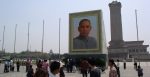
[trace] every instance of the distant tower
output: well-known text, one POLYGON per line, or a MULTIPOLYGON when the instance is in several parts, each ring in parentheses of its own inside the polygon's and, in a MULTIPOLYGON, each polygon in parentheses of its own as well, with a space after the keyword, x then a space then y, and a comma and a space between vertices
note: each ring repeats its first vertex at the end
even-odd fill
POLYGON ((123 39, 122 30, 122 26, 121 11, 121 3, 116 1, 113 1, 113 2, 109 4, 110 11, 110 15, 111 27, 111 41, 109 42, 110 44, 110 48, 115 48, 122 47, 124 43, 123 39))
POLYGON ((148 53, 147 48, 150 45, 143 45, 143 42, 145 41, 139 41, 138 38, 138 28, 137 31, 137 41, 124 41, 123 39, 122 26, 121 11, 121 3, 117 1, 114 1, 109 4, 110 11, 111 31, 111 41, 109 42, 110 46, 108 48, 108 58, 114 59, 115 60, 119 59, 120 60, 128 60, 135 59, 140 61, 141 60, 148 60, 150 58, 150 54, 148 53))

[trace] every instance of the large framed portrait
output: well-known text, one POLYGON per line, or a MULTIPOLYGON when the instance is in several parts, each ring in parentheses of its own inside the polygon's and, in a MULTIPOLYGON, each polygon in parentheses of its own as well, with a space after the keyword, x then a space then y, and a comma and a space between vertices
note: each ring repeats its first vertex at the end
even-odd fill
POLYGON ((83 12, 71 13, 69 15, 69 52, 72 53, 88 53, 101 52, 101 43, 102 45, 101 37, 102 29, 101 31, 102 22, 101 18, 102 18, 101 14, 101 10, 95 10, 93 11, 87 11, 83 12))

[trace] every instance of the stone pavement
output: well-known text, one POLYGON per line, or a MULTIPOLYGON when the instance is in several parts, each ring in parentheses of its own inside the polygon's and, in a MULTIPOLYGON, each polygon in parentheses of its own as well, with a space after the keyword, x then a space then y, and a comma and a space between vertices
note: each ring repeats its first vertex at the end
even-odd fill
MULTIPOLYGON (((128 62, 127 64, 127 68, 125 71, 123 68, 123 63, 120 63, 120 67, 121 77, 138 77, 137 74, 138 73, 134 70, 133 63, 134 62, 128 62)), ((0 77, 26 77, 25 66, 21 66, 20 71, 21 72, 16 72, 16 68, 15 67, 15 72, 13 72, 3 73, 3 68, 4 70, 3 66, 5 65, 1 64, 0 67, 0 77)), ((144 76, 142 77, 150 77, 150 62, 142 62, 140 63, 142 68, 143 68, 144 76)), ((79 72, 73 73, 67 73, 65 72, 66 77, 82 77, 82 76, 79 72)), ((106 71, 102 73, 102 77, 108 77, 108 75, 109 69, 106 70, 106 71)), ((35 66, 34 67, 35 69, 35 66)))

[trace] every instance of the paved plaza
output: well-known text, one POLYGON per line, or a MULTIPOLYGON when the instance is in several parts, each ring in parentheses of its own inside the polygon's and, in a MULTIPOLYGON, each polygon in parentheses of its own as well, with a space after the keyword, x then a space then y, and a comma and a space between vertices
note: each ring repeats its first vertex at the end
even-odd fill
MULTIPOLYGON (((123 68, 123 63, 120 63, 120 67, 121 77, 138 77, 137 74, 137 73, 134 68, 133 63, 134 62, 127 62, 127 67, 125 71, 123 68)), ((5 65, 1 64, 0 67, 0 77, 26 77, 25 66, 21 66, 20 68, 20 72, 16 72, 16 67, 14 72, 3 73, 4 66, 3 68, 3 66, 5 65)), ((150 77, 150 62, 141 62, 140 64, 143 69, 144 75, 143 77, 150 77)), ((79 72, 73 73, 66 73, 66 70, 65 73, 66 77, 82 77, 82 76, 79 72)), ((108 75, 109 69, 106 70, 106 71, 102 73, 102 77, 108 77, 108 75)), ((36 68, 36 66, 32 67, 35 68, 36 68)))

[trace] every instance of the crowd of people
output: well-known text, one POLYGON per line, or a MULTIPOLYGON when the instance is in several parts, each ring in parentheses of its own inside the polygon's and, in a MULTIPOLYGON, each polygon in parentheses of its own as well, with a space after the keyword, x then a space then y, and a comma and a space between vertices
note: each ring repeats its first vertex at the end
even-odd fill
MULTIPOLYGON (((116 65, 113 59, 109 59, 109 67, 110 65, 109 77, 120 77, 120 67, 119 60, 117 60, 117 64, 116 65)), ((137 73, 138 77, 143 77, 143 70, 140 65, 140 61, 138 66, 137 61, 134 61, 134 65, 133 63, 135 71, 137 71, 137 73)), ((126 69, 126 62, 127 61, 123 60, 123 67, 125 71, 126 69)))
POLYGON ((26 69, 25 72, 26 70, 26 77, 55 77, 57 73, 58 74, 59 72, 60 76, 61 77, 65 77, 65 75, 63 69, 63 64, 60 63, 62 62, 57 61, 53 61, 49 63, 48 62, 45 58, 45 60, 37 60, 36 63, 36 67, 38 67, 34 70, 35 69, 31 66, 35 64, 32 63, 32 60, 28 59, 26 61, 22 62, 18 60, 17 61, 9 60, 5 60, 4 63, 4 73, 9 73, 7 72, 13 71, 11 72, 15 71, 15 68, 17 72, 20 72, 20 67, 22 64, 25 65, 26 69))
MULTIPOLYGON (((5 60, 4 65, 4 73, 6 73, 10 71, 14 71, 15 67, 15 62, 12 60, 5 60)), ((19 72, 20 66, 20 62, 18 61, 20 60, 16 61, 17 72, 19 72)))
POLYGON ((26 65, 30 67, 27 67, 27 77, 55 77, 56 75, 56 74, 60 73, 60 77, 65 77, 63 70, 64 69, 60 70, 63 66, 61 65, 59 61, 53 61, 50 63, 47 62, 47 60, 38 60, 36 64, 37 68, 36 67, 35 74, 31 64, 27 62, 27 63, 31 65, 26 65))
MULTIPOLYGON (((77 63, 72 59, 67 59, 67 62, 65 63, 60 62, 62 61, 54 61, 56 60, 48 62, 48 60, 37 60, 36 63, 36 69, 34 70, 32 66, 33 64, 31 60, 29 59, 27 59, 25 63, 26 69, 26 77, 56 77, 56 74, 59 74, 59 77, 65 77, 64 68, 66 68, 66 72, 71 73, 76 73, 74 72, 79 71, 82 75, 82 77, 88 77, 88 73, 90 77, 101 77, 101 73, 103 72, 102 67, 101 69, 98 65, 97 67, 96 61, 93 57, 93 59, 88 59, 84 58, 80 60, 79 65, 77 65, 77 63)), ((120 77, 120 63, 118 59, 116 63, 113 59, 109 59, 108 63, 109 69, 109 77, 120 77)), ((15 62, 12 60, 6 60, 4 63, 4 73, 6 73, 10 71, 14 71, 15 69, 15 65, 16 63, 16 69, 18 73, 20 70, 20 66, 21 64, 19 60, 18 60, 15 62)), ((139 77, 143 77, 143 70, 141 66, 140 67, 140 63, 138 64, 136 60, 133 65, 134 65, 135 72, 136 70, 137 72, 137 76, 139 77)), ((125 71, 126 69, 126 61, 123 61, 123 67, 125 71)))

